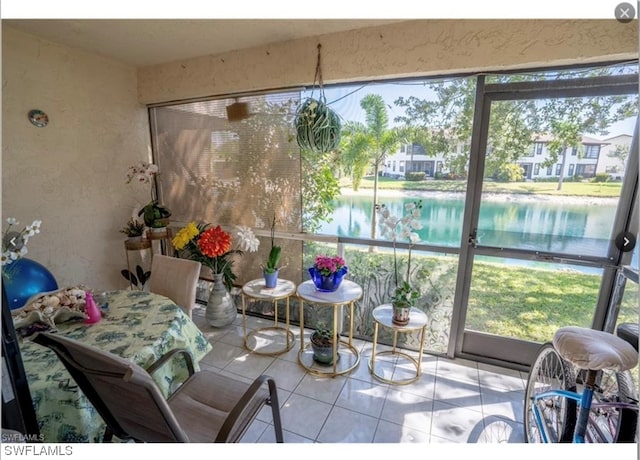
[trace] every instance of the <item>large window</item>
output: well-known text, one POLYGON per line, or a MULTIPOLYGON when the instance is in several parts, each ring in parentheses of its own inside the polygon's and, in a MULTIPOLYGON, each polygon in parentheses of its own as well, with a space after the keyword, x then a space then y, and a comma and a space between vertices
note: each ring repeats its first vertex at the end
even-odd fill
POLYGON ((578 164, 576 168, 576 175, 580 176, 584 178, 589 178, 594 176, 595 174, 595 170, 596 166, 592 164, 578 164))
MULTIPOLYGON (((297 104, 314 93, 312 89, 170 105, 151 109, 154 154, 160 168, 159 185, 162 198, 177 221, 201 220, 228 225, 244 224, 262 230, 261 251, 238 262, 239 282, 258 277, 268 244, 268 224, 274 214, 288 269, 283 275, 297 283, 309 278, 305 271, 316 253, 342 253, 351 269, 351 279, 366 287, 366 294, 357 303, 354 329, 360 337, 371 338, 370 311, 391 299, 392 243, 383 235, 375 205, 386 205, 394 216, 402 216, 405 206, 422 199, 422 228, 417 229, 410 281, 421 288, 420 306, 431 316, 428 351, 447 352, 456 308, 466 308, 465 301, 526 319, 529 312, 508 310, 492 292, 482 290, 486 280, 500 271, 505 290, 515 283, 537 287, 546 276, 567 275, 546 260, 534 265, 523 263, 520 251, 538 251, 589 258, 569 267, 580 272, 574 279, 597 279, 584 295, 588 310, 595 308, 602 269, 593 259, 605 257, 610 237, 607 231, 613 219, 622 184, 592 184, 585 179, 594 176, 601 140, 618 135, 632 136, 632 112, 628 118, 614 120, 613 111, 601 109, 602 124, 616 129, 608 133, 592 132, 597 126, 573 113, 581 103, 589 107, 591 94, 581 98, 496 100, 492 104, 485 151, 480 152, 472 135, 477 77, 325 86, 326 102, 338 114, 344 126, 340 148, 323 156, 299 150, 292 127, 297 104), (487 258, 469 262, 476 276, 466 297, 460 300, 461 255, 472 243, 486 246, 487 258), (248 117, 236 122, 228 121, 226 107, 236 102, 249 103, 248 117), (584 206, 575 194, 604 193, 601 206, 584 206), (482 206, 468 193, 470 177, 482 181, 482 206), (467 228, 470 206, 480 210, 475 230, 467 228), (581 124, 567 129, 563 114, 570 111, 581 124), (494 253, 506 247, 516 248, 506 256, 494 253), (482 173, 476 167, 476 155, 482 155, 482 173), (540 265, 554 272, 539 274, 540 265), (580 144, 586 135, 594 144, 580 144), (591 272, 579 271, 592 262, 591 272), (404 172, 426 172, 423 181, 421 175, 404 172), (534 156, 525 164, 520 160, 534 156)), ((469 326, 490 334, 518 337, 518 320, 496 325, 493 314, 479 318, 480 309, 469 316, 469 326)), ((487 76, 489 84, 572 78, 569 71, 560 75, 556 72, 487 76)), ((550 289, 544 293, 546 305, 562 306, 566 293, 550 289)), ((405 266, 409 240, 400 237, 396 248, 405 266)), ((522 339, 539 341, 555 325, 540 325, 546 328, 522 339)), ((536 293, 526 291, 525 309, 533 308, 536 293)), ((576 70, 574 77, 590 76, 589 70, 576 70)), ((594 112, 603 107, 601 101, 591 104, 594 112)), ((580 320, 590 321, 585 313, 580 320)))
POLYGON ((599 157, 600 149, 600 145, 585 145, 585 158, 596 159, 599 157))

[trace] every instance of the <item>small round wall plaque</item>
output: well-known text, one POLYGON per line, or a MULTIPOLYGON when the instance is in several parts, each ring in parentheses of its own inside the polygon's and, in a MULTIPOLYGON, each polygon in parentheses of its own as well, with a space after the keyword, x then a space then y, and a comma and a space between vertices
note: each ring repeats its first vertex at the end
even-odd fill
POLYGON ((49 121, 48 115, 40 110, 35 109, 28 112, 28 118, 32 124, 37 127, 46 127, 49 121))

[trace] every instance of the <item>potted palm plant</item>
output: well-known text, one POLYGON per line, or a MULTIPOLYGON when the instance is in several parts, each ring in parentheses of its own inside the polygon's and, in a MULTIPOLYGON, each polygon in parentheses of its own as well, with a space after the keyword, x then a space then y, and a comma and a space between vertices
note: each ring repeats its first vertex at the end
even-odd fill
MULTIPOLYGON (((333 364, 333 328, 328 327, 326 323, 319 321, 316 325, 314 332, 310 335, 310 340, 313 352, 313 358, 317 363, 329 365, 333 364)), ((339 334, 337 334, 336 347, 338 347, 340 338, 339 334)))

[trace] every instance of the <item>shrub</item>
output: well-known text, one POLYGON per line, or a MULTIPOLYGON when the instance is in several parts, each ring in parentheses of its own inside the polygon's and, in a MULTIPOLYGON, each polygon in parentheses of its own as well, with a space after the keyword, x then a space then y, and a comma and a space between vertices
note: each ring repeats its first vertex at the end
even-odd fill
POLYGON ((466 175, 462 173, 448 172, 450 173, 445 173, 441 175, 441 178, 445 180, 466 180, 466 175))
POLYGON ((494 179, 498 182, 512 182, 521 181, 524 179, 522 167, 516 164, 502 164, 498 169, 495 175, 494 179))
POLYGON ((607 173, 597 173, 591 180, 591 182, 597 183, 608 182, 610 179, 610 175, 607 173))
POLYGON ((426 180, 426 176, 425 172, 410 172, 406 173, 405 178, 408 181, 422 181, 426 180))
MULTIPOLYGON (((556 176, 552 176, 554 177, 542 177, 534 178, 533 181, 536 182, 551 182, 555 183, 559 182, 559 178, 556 176)), ((583 176, 579 175, 573 175, 575 176, 571 176, 563 178, 563 182, 581 182, 584 180, 583 176)))

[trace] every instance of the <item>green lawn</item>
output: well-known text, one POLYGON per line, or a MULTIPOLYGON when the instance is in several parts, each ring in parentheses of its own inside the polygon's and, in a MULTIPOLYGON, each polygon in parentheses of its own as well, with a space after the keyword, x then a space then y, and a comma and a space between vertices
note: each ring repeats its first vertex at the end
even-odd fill
MULTIPOLYGON (((538 194, 568 196, 615 197, 619 196, 622 183, 618 182, 593 183, 588 181, 580 182, 563 182, 562 190, 557 191, 557 182, 518 182, 504 183, 485 181, 483 191, 493 193, 538 194)), ((378 182, 379 190, 402 190, 413 191, 417 190, 451 192, 465 192, 467 185, 466 181, 444 180, 410 181, 405 181, 384 177, 380 177, 378 182)), ((372 189, 374 184, 373 177, 367 176, 362 181, 359 189, 372 189)), ((340 187, 352 187, 349 179, 344 178, 340 180, 340 187)))
MULTIPOLYGON (((599 276, 571 270, 556 270, 494 263, 476 260, 473 269, 473 280, 470 289, 465 328, 488 333, 538 342, 550 341, 554 332, 560 327, 570 325, 590 327, 597 301, 601 280, 599 276)), ((349 278, 368 288, 365 298, 369 300, 360 304, 363 311, 356 315, 355 330, 362 336, 372 335, 370 311, 379 304, 387 301, 391 288, 387 283, 393 268, 393 257, 391 253, 380 251, 369 252, 366 247, 350 246, 345 249, 345 257, 350 268, 349 278)), ((419 286, 424 296, 422 307, 431 314, 441 318, 436 327, 448 331, 457 274, 457 257, 428 255, 417 253, 412 258, 416 276, 413 283, 419 286)), ((638 322, 638 285, 629 281, 622 303, 618 322, 638 322)), ((305 266, 311 266, 314 254, 333 252, 332 246, 319 243, 307 243, 305 254, 305 266)), ((399 273, 404 273, 406 265, 405 257, 399 256, 399 273)), ((437 340, 446 342, 448 334, 438 335, 437 340)))
POLYGON ((599 291, 600 277, 572 271, 562 271, 510 266, 477 261, 474 264, 473 281, 470 294, 466 325, 468 329, 539 342, 551 341, 554 331, 561 327, 571 325, 590 327, 599 291))
MULTIPOLYGON (((601 278, 595 275, 586 274, 575 271, 562 271, 509 266, 477 261, 474 264, 474 280, 471 287, 466 324, 467 328, 490 333, 540 342, 551 340, 554 332, 560 327, 572 325, 590 328, 597 301, 601 278)), ((617 322, 638 322, 637 284, 628 281, 617 322)))

